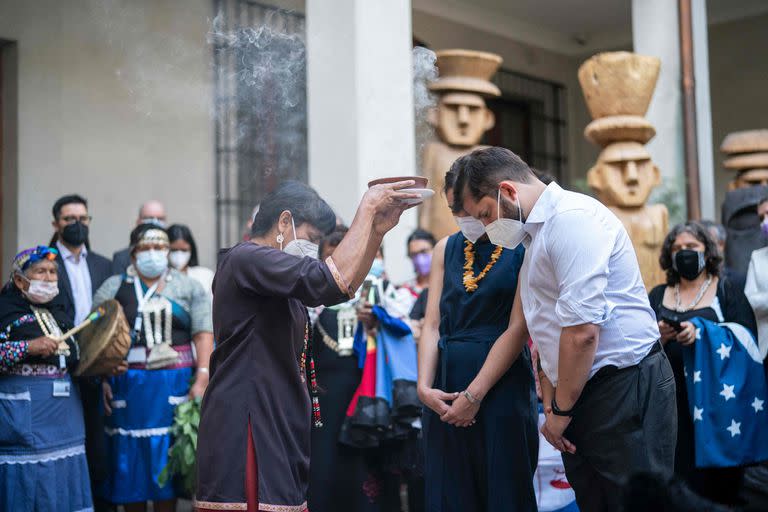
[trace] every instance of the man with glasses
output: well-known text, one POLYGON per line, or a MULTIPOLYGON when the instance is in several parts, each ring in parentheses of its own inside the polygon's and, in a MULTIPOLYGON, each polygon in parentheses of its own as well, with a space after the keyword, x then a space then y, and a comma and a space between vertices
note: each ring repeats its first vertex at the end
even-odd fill
POLYGON ((60 301, 71 321, 76 325, 82 322, 91 311, 93 293, 111 274, 111 261, 103 256, 90 251, 89 238, 89 229, 92 217, 88 214, 87 201, 79 195, 67 195, 57 200, 52 208, 53 216, 52 225, 55 231, 51 246, 55 246, 58 250, 60 301))
MULTIPOLYGON (((57 200, 52 208, 53 218, 52 225, 55 231, 50 244, 58 249, 57 261, 59 270, 59 293, 55 301, 62 306, 70 321, 75 324, 82 322, 91 310, 93 294, 111 274, 112 264, 110 260, 90 250, 89 237, 89 229, 92 218, 89 214, 86 199, 78 195, 67 195, 57 200)), ((86 433, 86 452, 93 489, 97 489, 99 476, 104 474, 106 453, 104 443, 104 425, 100 410, 100 383, 95 379, 81 379, 79 384, 84 413, 86 433)), ((114 510, 110 504, 103 503, 94 497, 96 512, 114 510)))

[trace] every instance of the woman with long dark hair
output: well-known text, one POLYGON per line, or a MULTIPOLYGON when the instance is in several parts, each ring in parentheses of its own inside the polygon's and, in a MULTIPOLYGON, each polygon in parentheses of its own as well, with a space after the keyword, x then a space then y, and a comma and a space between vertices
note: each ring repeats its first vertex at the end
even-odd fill
POLYGON ((214 276, 214 272, 210 269, 199 265, 197 246, 195 240, 189 227, 182 224, 173 224, 167 229, 170 242, 169 262, 171 266, 180 272, 187 275, 200 283, 205 291, 210 295, 214 276))
MULTIPOLYGON (((507 330, 512 309, 520 306, 516 292, 518 275, 525 255, 522 247, 512 250, 492 245, 482 223, 460 209, 455 217, 461 231, 438 242, 434 251, 426 315, 419 344, 418 394, 425 407, 423 417, 423 432, 425 451, 426 510, 431 512, 512 510, 519 511, 536 511, 533 477, 538 458, 537 403, 529 349, 526 345, 519 346, 509 369, 481 395, 474 396, 468 389, 477 376, 498 337, 507 330), (470 406, 475 418, 467 422, 450 419, 449 408, 458 403, 470 406)), ((446 175, 445 190, 449 205, 453 204, 455 172, 452 168, 446 175)))
MULTIPOLYGON (((744 292, 720 275, 722 257, 716 244, 704 226, 694 221, 675 225, 665 238, 660 257, 661 268, 666 272, 667 282, 654 288, 649 295, 651 307, 656 311, 662 343, 671 364, 676 381, 678 428, 675 461, 675 472, 690 483, 695 491, 708 498, 721 503, 735 505, 743 475, 743 468, 738 467, 698 469, 695 463, 694 420, 689 409, 689 402, 683 358, 685 347, 692 347, 696 340, 696 328, 690 319, 699 318, 718 323, 731 322, 744 326, 754 334, 756 330, 755 319, 744 292)), ((706 375, 697 378, 707 379, 706 375)))
POLYGON ((407 206, 403 200, 420 198, 415 194, 398 190, 414 184, 413 180, 368 188, 347 234, 326 261, 318 261, 318 242, 336 227, 336 215, 313 189, 296 182, 285 182, 264 199, 252 226, 252 239, 221 252, 213 289, 214 334, 218 344, 212 358, 210 383, 203 400, 198 443, 198 483, 196 508, 200 511, 251 510, 305 511, 309 474, 310 436, 311 424, 321 425, 307 307, 336 304, 349 300, 365 278, 386 232, 395 226, 407 206), (307 384, 314 391, 310 400, 307 384))

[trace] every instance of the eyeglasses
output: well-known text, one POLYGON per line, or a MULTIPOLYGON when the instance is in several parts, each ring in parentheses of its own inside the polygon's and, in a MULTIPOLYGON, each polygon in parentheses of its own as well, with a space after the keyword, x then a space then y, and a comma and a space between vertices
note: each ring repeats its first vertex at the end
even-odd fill
POLYGON ((59 218, 68 224, 72 224, 79 221, 84 224, 88 224, 92 221, 92 216, 88 215, 78 216, 70 215, 61 217, 59 218))

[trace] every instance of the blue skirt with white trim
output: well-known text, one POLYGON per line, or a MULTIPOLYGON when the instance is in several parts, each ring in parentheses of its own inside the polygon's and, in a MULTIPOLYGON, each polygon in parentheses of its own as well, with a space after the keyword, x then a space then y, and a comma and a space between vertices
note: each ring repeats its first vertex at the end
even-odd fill
POLYGON ((84 512, 92 510, 92 500, 84 442, 85 433, 82 407, 78 390, 67 374, 58 377, 3 375, 0 379, 0 510, 27 512, 48 511, 84 512), (68 396, 53 396, 55 381, 69 387, 68 396))
POLYGON ((101 492, 103 498, 117 504, 174 499, 177 495, 170 481, 164 488, 158 485, 157 478, 167 463, 169 449, 172 442, 170 431, 173 421, 175 407, 187 399, 193 368, 179 368, 157 370, 129 369, 127 373, 110 379, 113 397, 111 405, 112 415, 106 418, 105 427, 109 457, 109 472, 101 492))

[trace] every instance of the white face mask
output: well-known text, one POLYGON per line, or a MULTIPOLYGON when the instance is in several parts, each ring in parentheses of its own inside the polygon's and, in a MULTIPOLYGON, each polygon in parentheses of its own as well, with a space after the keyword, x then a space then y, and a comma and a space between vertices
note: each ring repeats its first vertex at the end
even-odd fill
POLYGON ((147 250, 136 253, 136 268, 142 275, 148 278, 153 279, 162 275, 167 270, 168 264, 168 250, 147 250))
MULTIPOLYGON (((500 209, 501 199, 501 191, 499 187, 497 199, 497 219, 486 226, 485 229, 491 242, 495 245, 501 246, 508 249, 514 249, 524 240, 526 233, 523 228, 524 224, 521 220, 508 218, 502 218, 500 209)), ((518 196, 517 200, 518 214, 520 219, 522 219, 522 212, 518 196)))
POLYGON ((35 304, 46 304, 55 298, 59 293, 57 281, 30 280, 25 277, 23 278, 29 282, 29 286, 28 290, 22 292, 25 297, 31 302, 35 304))
POLYGON ((169 262, 174 268, 178 270, 182 270, 186 268, 191 258, 191 251, 174 250, 170 252, 169 257, 169 262))
POLYGON ((454 218, 465 238, 473 244, 486 233, 486 229, 481 221, 470 216, 462 217, 454 216, 454 218))
POLYGON ((297 238, 293 216, 291 216, 291 220, 294 238, 294 239, 284 247, 283 251, 288 254, 299 257, 309 257, 315 259, 319 259, 319 248, 317 244, 305 239, 299 239, 297 238))

